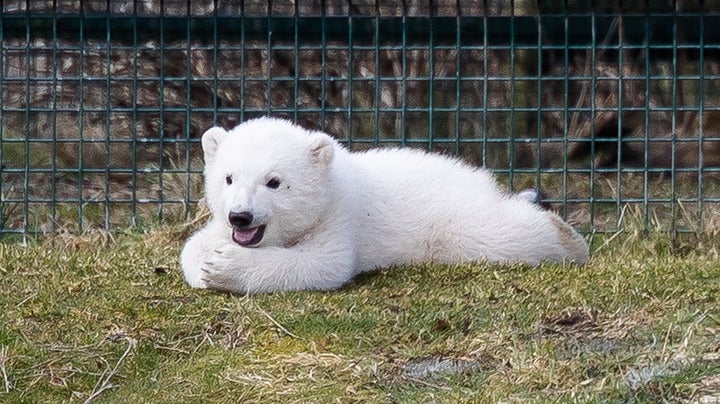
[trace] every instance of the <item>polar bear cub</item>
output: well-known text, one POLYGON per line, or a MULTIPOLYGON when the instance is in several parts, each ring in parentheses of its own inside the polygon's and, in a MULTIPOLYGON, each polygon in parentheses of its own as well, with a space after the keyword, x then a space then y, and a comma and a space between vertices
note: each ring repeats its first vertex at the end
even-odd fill
POLYGON ((202 135, 205 164, 205 195, 212 217, 207 225, 188 239, 181 253, 181 265, 186 281, 193 287, 217 289, 241 294, 310 289, 327 290, 339 288, 360 273, 384 267, 431 261, 442 263, 485 261, 490 262, 539 264, 544 261, 584 263, 588 258, 588 248, 583 238, 557 215, 541 209, 525 196, 511 195, 501 191, 487 171, 447 157, 409 149, 379 149, 362 152, 350 152, 325 133, 305 129, 281 119, 261 118, 245 122, 229 131, 214 126, 202 135))

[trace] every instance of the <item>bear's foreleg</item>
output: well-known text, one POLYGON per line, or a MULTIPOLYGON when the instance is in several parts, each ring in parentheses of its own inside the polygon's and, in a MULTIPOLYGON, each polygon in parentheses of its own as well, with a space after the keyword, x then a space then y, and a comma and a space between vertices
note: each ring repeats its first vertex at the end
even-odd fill
POLYGON ((338 248, 327 248, 328 244, 318 245, 297 245, 289 248, 273 247, 247 248, 230 242, 226 242, 216 248, 210 256, 202 265, 202 279, 207 288, 242 294, 249 294, 297 290, 329 290, 339 288, 354 276, 354 251, 340 248, 344 243, 335 244, 338 248))
POLYGON ((203 272, 202 269, 204 262, 210 259, 219 240, 226 239, 228 231, 222 222, 211 220, 207 225, 192 235, 185 244, 182 250, 180 258, 180 262, 184 277, 186 281, 191 287, 200 288, 205 288, 206 284, 202 279, 203 272))

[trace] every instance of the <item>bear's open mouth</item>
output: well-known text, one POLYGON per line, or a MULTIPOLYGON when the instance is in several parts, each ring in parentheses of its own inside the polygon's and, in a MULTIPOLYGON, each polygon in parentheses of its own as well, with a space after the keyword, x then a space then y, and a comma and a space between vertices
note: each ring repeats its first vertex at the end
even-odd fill
POLYGON ((266 225, 262 225, 257 227, 251 228, 245 228, 233 227, 233 231, 232 236, 233 241, 242 246, 252 246, 260 242, 263 238, 266 225))

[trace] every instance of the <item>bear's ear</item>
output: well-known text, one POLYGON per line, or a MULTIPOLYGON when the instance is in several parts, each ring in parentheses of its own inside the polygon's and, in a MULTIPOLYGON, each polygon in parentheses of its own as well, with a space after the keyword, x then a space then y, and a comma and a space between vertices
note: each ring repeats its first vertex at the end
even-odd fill
POLYGON ((312 135, 312 139, 310 145, 311 160, 324 166, 329 166, 332 161, 333 161, 336 141, 329 136, 321 132, 316 132, 312 135))
POLYGON ((212 127, 205 132, 202 136, 202 147, 204 154, 204 159, 207 164, 213 161, 220 142, 227 135, 227 131, 220 127, 212 127))

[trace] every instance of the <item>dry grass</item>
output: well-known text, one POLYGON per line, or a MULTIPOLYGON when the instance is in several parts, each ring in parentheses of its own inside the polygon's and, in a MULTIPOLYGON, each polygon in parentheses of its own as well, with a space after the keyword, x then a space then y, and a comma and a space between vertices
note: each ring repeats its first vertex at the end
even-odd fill
POLYGON ((340 291, 287 293, 242 297, 186 288, 176 263, 181 241, 192 228, 176 227, 139 234, 59 236, 24 247, 0 243, 0 287, 8 292, 0 300, 0 376, 0 398, 9 401, 130 401, 287 402, 368 401, 376 402, 459 401, 696 401, 720 396, 716 381, 720 366, 717 350, 720 333, 720 272, 717 236, 707 234, 672 251, 666 236, 652 233, 646 238, 632 227, 634 216, 627 214, 624 233, 595 237, 591 263, 584 267, 545 265, 538 268, 481 264, 446 266, 430 265, 397 268, 358 278, 340 291))

